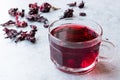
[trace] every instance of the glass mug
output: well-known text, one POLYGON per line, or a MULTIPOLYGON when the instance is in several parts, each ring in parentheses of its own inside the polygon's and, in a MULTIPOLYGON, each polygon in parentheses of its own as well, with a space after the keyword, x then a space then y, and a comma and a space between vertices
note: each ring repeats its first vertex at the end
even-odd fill
POLYGON ((71 73, 85 73, 91 71, 95 66, 98 60, 99 51, 100 49, 100 45, 102 41, 102 37, 103 31, 101 26, 95 22, 91 20, 86 19, 72 18, 64 18, 66 19, 61 19, 54 22, 50 25, 48 29, 49 29, 49 34, 50 52, 50 57, 52 61, 56 66, 58 69, 64 72, 71 73))

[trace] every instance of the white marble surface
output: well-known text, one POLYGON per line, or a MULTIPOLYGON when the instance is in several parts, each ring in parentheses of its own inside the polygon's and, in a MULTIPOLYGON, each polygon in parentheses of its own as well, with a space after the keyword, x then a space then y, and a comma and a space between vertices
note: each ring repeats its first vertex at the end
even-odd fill
MULTIPOLYGON (((105 39, 107 38, 116 46, 114 51, 112 51, 107 59, 104 59, 98 63, 95 69, 91 72, 87 74, 83 75, 73 75, 64 73, 56 69, 51 61, 49 57, 49 45, 47 35, 47 29, 43 28, 41 23, 29 23, 31 24, 35 24, 39 26, 38 31, 36 36, 37 40, 37 44, 32 44, 26 41, 20 42, 16 45, 13 40, 8 39, 4 39, 5 35, 2 35, 5 33, 1 30, 4 28, 0 27, 0 80, 120 80, 120 31, 120 0, 83 0, 87 3, 84 9, 73 8, 75 9, 75 11, 74 15, 78 17, 78 13, 83 11, 87 13, 86 17, 94 20, 100 24, 103 28, 104 32, 103 37, 105 39)), ((38 2, 36 3, 41 4, 46 1, 44 0, 0 0, 0 23, 2 23, 10 19, 14 19, 8 15, 8 9, 15 7, 22 9, 22 8, 28 10, 28 4, 31 3, 38 2)), ((68 8, 66 4, 74 1, 81 2, 81 0, 45 0, 55 6, 59 7, 62 9, 58 11, 51 11, 50 13, 42 14, 43 15, 47 17, 48 17, 51 22, 57 19, 63 14, 64 10, 68 8)))

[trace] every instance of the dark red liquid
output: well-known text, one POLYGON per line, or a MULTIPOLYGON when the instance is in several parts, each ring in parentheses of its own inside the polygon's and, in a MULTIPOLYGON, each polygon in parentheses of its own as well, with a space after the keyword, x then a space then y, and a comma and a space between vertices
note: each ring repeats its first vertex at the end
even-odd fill
MULTIPOLYGON (((84 68, 90 66, 96 59, 98 55, 99 48, 100 42, 99 42, 96 44, 90 47, 84 48, 74 48, 66 47, 60 43, 58 44, 56 44, 54 40, 50 40, 51 58, 53 60, 58 64, 61 66, 72 68, 84 68)), ((65 41, 74 42, 74 43, 78 42, 82 42, 91 40, 97 37, 99 35, 94 31, 93 30, 81 25, 73 24, 65 24, 67 25, 63 25, 59 26, 51 31, 51 34, 55 37, 61 40, 65 41)))

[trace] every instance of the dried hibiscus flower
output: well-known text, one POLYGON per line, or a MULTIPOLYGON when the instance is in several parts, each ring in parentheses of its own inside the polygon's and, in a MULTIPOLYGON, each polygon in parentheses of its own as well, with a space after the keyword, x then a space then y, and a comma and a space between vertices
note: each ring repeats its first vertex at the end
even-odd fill
POLYGON ((46 2, 44 3, 39 7, 41 12, 45 13, 50 11, 51 7, 52 7, 51 4, 50 4, 46 2))
POLYGON ((85 4, 83 1, 79 4, 78 8, 79 7, 80 8, 84 8, 85 4))
POLYGON ((76 6, 77 2, 75 2, 67 4, 68 6, 72 7, 76 6))
POLYGON ((15 21, 11 20, 8 21, 0 25, 2 26, 6 27, 5 26, 15 25, 15 21))
POLYGON ((14 41, 17 43, 19 41, 27 40, 33 43, 37 42, 36 41, 35 35, 37 30, 37 26, 33 25, 31 25, 29 26, 33 29, 28 33, 27 31, 22 31, 19 37, 16 37, 18 38, 14 41))
POLYGON ((18 32, 14 29, 12 29, 4 28, 3 30, 7 36, 7 37, 4 38, 9 38, 12 39, 17 37, 15 36, 17 36, 22 32, 18 32))
POLYGON ((26 19, 28 19, 30 21, 37 21, 38 17, 39 16, 41 16, 37 14, 31 15, 27 14, 29 15, 26 15, 26 19))
POLYGON ((17 27, 23 28, 28 26, 27 22, 23 21, 17 21, 16 24, 17 27))
POLYGON ((8 13, 12 16, 16 16, 18 9, 19 8, 12 8, 8 10, 8 13))
POLYGON ((38 15, 40 14, 35 14, 33 15, 27 15, 26 17, 29 21, 40 22, 46 24, 48 24, 49 20, 48 22, 48 19, 43 16, 38 15))
POLYGON ((43 16, 39 16, 37 19, 37 22, 41 22, 45 24, 48 23, 48 19, 43 16))
POLYGON ((27 31, 25 32, 21 31, 21 35, 20 33, 19 37, 16 37, 18 38, 14 41, 17 43, 18 41, 22 41, 26 39, 25 38, 27 35, 27 31))
POLYGON ((37 3, 32 4, 31 2, 29 5, 29 12, 28 13, 29 15, 38 14, 39 9, 39 5, 38 7, 37 3))
POLYGON ((66 11, 65 9, 64 15, 59 19, 66 18, 73 17, 73 14, 74 10, 72 9, 67 9, 66 11))
POLYGON ((8 12, 11 16, 15 16, 20 15, 18 16, 24 17, 25 13, 25 10, 23 8, 22 11, 18 11, 18 8, 12 8, 8 10, 8 12))

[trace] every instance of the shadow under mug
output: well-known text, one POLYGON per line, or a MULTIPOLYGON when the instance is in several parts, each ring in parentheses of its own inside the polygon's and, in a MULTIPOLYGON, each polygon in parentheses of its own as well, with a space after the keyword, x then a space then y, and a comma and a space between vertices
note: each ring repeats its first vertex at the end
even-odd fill
POLYGON ((64 72, 71 73, 85 73, 90 71, 93 70, 93 69, 98 61, 100 46, 102 41, 102 37, 103 31, 101 26, 97 23, 93 21, 88 19, 70 18, 66 18, 64 19, 58 20, 52 23, 48 29, 49 29, 49 34, 50 52, 50 57, 52 61, 56 66, 58 69, 64 72), (81 26, 83 27, 80 27, 81 26), (72 40, 74 41, 71 41, 72 40))

